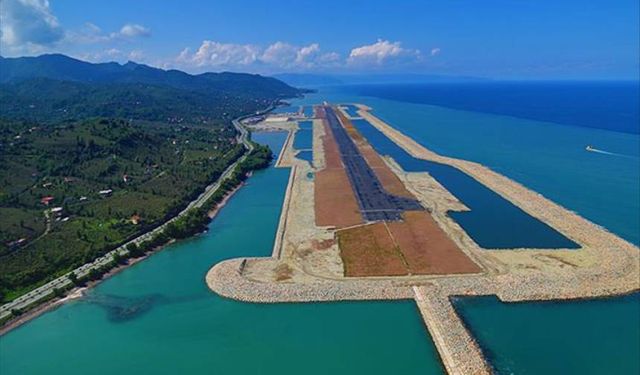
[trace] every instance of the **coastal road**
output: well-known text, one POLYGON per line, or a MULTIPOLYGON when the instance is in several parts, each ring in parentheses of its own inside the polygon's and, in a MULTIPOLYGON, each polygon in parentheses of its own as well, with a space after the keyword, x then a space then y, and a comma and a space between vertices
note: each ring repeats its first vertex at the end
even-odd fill
MULTIPOLYGON (((178 214, 166 222, 152 230, 135 238, 89 263, 83 265, 70 272, 51 281, 21 296, 10 302, 0 306, 0 319, 7 317, 15 309, 22 309, 31 305, 35 304, 51 295, 55 289, 67 288, 72 284, 68 277, 71 273, 75 273, 78 278, 87 275, 93 269, 97 269, 110 263, 116 253, 123 255, 127 253, 126 246, 132 243, 137 245, 152 238, 157 234, 164 230, 169 224, 188 213, 192 209, 201 207, 218 189, 223 181, 230 177, 237 165, 244 161, 249 153, 253 150, 254 146, 248 139, 248 131, 241 125, 240 120, 253 115, 243 116, 232 121, 233 125, 239 133, 237 138, 238 142, 241 142, 247 150, 242 157, 232 164, 228 166, 218 179, 213 183, 206 187, 204 191, 196 199, 191 202, 178 214)), ((274 107, 272 106, 261 112, 264 113, 269 111, 274 107)))

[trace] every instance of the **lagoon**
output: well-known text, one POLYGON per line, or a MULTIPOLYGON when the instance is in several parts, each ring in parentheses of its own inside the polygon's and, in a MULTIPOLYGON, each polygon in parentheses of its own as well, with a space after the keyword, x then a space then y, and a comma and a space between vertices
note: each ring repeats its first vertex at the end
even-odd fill
POLYGON ((471 211, 449 212, 449 216, 457 222, 480 247, 490 249, 531 248, 551 249, 556 248, 578 248, 579 246, 546 224, 528 214, 465 173, 451 166, 415 158, 391 140, 365 119, 351 121, 354 125, 376 150, 382 155, 390 155, 406 172, 427 172, 445 188, 461 201, 471 211))

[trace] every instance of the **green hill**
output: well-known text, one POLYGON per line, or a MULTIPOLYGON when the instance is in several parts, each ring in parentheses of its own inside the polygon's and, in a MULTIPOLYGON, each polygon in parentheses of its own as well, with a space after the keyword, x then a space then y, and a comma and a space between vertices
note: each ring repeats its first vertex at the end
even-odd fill
POLYGON ((257 75, 233 73, 209 73, 193 75, 175 70, 164 70, 133 63, 121 65, 116 63, 92 64, 60 55, 44 55, 38 57, 0 58, 0 300, 8 301, 115 248, 127 240, 158 225, 181 210, 246 151, 238 142, 230 119, 263 109, 280 100, 298 95, 302 92, 275 79, 257 75))
POLYGON ((208 73, 192 75, 176 70, 164 70, 130 62, 122 65, 115 63, 92 64, 61 55, 44 55, 37 57, 0 58, 0 117, 19 120, 41 121, 49 123, 65 120, 74 120, 97 116, 116 117, 152 121, 188 123, 215 123, 224 122, 240 115, 263 109, 275 101, 300 95, 301 91, 273 78, 241 73, 208 73))

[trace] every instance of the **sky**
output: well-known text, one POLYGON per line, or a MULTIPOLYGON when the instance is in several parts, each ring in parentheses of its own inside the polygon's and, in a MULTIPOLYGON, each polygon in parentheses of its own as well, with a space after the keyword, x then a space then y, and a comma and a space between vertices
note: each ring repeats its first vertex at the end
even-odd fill
POLYGON ((408 73, 484 77, 498 79, 638 79, 640 64, 640 12, 638 0, 568 0, 556 1, 534 0, 406 0, 400 1, 362 0, 323 1, 247 0, 204 1, 188 0, 111 0, 107 1, 53 0, 0 0, 0 54, 5 57, 59 53, 94 62, 130 60, 162 68, 175 68, 194 73, 209 71, 240 71, 270 74, 290 72, 343 74, 408 73))

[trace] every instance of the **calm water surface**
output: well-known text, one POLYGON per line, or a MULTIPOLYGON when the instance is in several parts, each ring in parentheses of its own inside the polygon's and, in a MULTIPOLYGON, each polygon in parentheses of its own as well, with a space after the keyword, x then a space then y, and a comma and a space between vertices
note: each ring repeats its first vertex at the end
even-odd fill
POLYGON ((608 374, 613 375, 640 374, 640 292, 633 295, 620 298, 585 301, 504 304, 493 297, 484 297, 460 299, 456 301, 457 309, 485 351, 499 374, 546 374, 550 375, 579 374, 608 374))
POLYGON ((313 151, 311 150, 304 150, 306 151, 301 151, 296 154, 296 157, 302 160, 308 161, 311 165, 313 162, 313 151))

